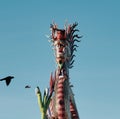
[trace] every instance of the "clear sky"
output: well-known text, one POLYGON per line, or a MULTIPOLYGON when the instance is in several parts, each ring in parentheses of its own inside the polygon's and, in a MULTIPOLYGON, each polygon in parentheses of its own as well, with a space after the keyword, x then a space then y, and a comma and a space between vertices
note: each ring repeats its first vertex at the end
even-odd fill
POLYGON ((76 102, 79 113, 81 119, 120 119, 120 51, 120 4, 119 0, 70 0, 12 0, 0 0, 0 78, 7 77, 5 76, 11 75, 15 76, 10 85, 7 87, 4 82, 0 82, 0 119, 40 119, 40 115, 36 96, 34 92, 35 87, 39 86, 42 92, 49 85, 49 81, 50 73, 55 71, 55 60, 51 46, 51 45, 45 35, 49 35, 50 33, 49 27, 53 20, 56 22, 60 28, 63 28, 66 20, 70 23, 78 22, 78 27, 77 27, 80 31, 79 35, 83 35, 76 54, 74 66, 70 71, 70 82, 74 85, 73 90, 75 97, 76 102), (31 85, 31 89, 27 89, 23 88, 28 84, 31 85))

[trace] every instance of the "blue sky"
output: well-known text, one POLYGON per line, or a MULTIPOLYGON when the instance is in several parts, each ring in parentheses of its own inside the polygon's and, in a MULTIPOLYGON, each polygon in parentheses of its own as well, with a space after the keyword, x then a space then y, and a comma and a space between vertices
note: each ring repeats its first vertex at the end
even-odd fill
POLYGON ((120 17, 119 13, 120 9, 120 4, 119 0, 102 0, 98 1, 92 0, 75 0, 70 2, 70 0, 63 1, 51 0, 52 1, 44 0, 1 0, 0 3, 0 78, 10 75, 16 76, 15 77, 8 88, 4 82, 0 82, 0 119, 40 119, 40 115, 39 110, 37 103, 37 99, 34 92, 35 87, 39 86, 42 92, 49 85, 49 81, 50 73, 55 71, 55 60, 51 46, 51 45, 45 35, 49 35, 50 33, 49 27, 53 20, 57 23, 60 28, 63 28, 66 20, 70 23, 78 22, 78 29, 80 29, 80 35, 83 35, 76 54, 74 66, 70 71, 70 79, 72 84, 74 85, 73 90, 75 97, 76 102, 79 113, 81 119, 120 119, 119 110, 120 112, 120 43, 120 17), (28 84, 31 85, 32 89, 27 89, 23 88, 28 84))

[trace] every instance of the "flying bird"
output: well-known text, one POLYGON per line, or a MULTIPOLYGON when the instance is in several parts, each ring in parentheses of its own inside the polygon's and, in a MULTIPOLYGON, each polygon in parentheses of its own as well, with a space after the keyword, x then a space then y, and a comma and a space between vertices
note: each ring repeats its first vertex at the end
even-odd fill
POLYGON ((7 76, 7 77, 0 79, 0 81, 5 81, 7 86, 10 84, 11 80, 11 79, 15 78, 12 76, 7 76))
POLYGON ((25 88, 31 88, 31 86, 27 85, 26 84, 25 88))

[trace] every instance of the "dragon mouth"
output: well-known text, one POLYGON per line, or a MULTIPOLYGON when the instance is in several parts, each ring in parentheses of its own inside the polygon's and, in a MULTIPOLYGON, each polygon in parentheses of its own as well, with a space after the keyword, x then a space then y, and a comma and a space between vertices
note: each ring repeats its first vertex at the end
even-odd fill
POLYGON ((60 64, 63 64, 61 63, 65 62, 65 58, 63 57, 56 57, 57 62, 60 64))
POLYGON ((58 52, 56 56, 59 58, 64 58, 64 53, 59 52, 59 54, 58 52))

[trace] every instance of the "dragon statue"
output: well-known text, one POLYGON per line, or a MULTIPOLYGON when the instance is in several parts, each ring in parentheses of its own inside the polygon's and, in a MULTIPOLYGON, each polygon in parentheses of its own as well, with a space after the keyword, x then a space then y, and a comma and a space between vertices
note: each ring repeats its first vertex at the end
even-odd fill
POLYGON ((52 44, 54 51, 57 67, 54 74, 51 74, 50 79, 50 85, 48 90, 44 91, 43 99, 41 95, 41 93, 39 87, 36 88, 36 93, 38 98, 38 102, 42 115, 42 119, 80 119, 75 102, 74 95, 71 88, 73 85, 70 84, 69 71, 69 69, 73 67, 74 60, 75 54, 74 56, 74 52, 78 46, 74 43, 79 42, 81 41, 79 40, 77 40, 83 36, 78 36, 78 34, 74 34, 79 31, 76 27, 79 24, 75 23, 71 25, 66 25, 64 29, 59 29, 57 25, 54 23, 50 25, 51 30, 51 34, 50 36, 52 44))

